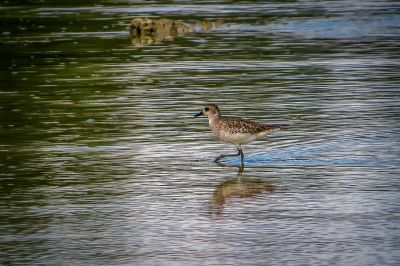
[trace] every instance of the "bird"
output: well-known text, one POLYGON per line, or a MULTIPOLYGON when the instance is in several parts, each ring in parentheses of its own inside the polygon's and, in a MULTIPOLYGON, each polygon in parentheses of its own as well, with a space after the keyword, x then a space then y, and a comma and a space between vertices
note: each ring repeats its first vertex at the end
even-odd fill
POLYGON ((227 157, 241 156, 241 165, 244 165, 244 154, 242 148, 242 146, 262 137, 268 134, 282 129, 286 129, 287 125, 285 124, 260 124, 256 122, 238 117, 234 117, 222 116, 218 105, 214 104, 209 104, 201 111, 195 114, 194 117, 204 116, 208 117, 210 128, 216 137, 224 142, 236 145, 238 154, 222 154, 213 161, 217 163, 224 158, 227 157))

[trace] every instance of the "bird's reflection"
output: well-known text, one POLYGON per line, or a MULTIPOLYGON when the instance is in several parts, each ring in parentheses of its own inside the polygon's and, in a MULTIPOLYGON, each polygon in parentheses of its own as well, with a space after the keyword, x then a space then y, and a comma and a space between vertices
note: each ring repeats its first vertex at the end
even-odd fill
MULTIPOLYGON (((211 211, 213 216, 218 216, 222 214, 225 206, 230 198, 250 198, 259 195, 263 193, 273 193, 276 189, 276 187, 260 178, 255 178, 243 177, 244 165, 238 166, 238 172, 236 177, 228 179, 219 184, 216 188, 213 194, 211 201, 211 211)), ((223 164, 219 164, 220 166, 224 166, 223 164)))

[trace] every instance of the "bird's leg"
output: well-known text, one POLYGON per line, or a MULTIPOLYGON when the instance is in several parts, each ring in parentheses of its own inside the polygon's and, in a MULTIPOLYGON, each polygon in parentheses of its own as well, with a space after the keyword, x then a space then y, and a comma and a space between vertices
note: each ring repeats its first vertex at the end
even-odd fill
POLYGON ((237 145, 237 148, 239 153, 241 157, 241 165, 243 168, 244 164, 244 154, 242 150, 241 145, 237 145))
POLYGON ((242 174, 244 170, 244 166, 242 163, 239 167, 237 176, 239 180, 242 176, 242 174))
MULTIPOLYGON (((235 157, 241 155, 242 153, 241 149, 239 149, 239 146, 237 146, 238 152, 237 154, 231 154, 221 155, 214 160, 215 163, 217 163, 222 159, 225 157, 235 157)), ((243 162, 243 159, 242 160, 243 162)))

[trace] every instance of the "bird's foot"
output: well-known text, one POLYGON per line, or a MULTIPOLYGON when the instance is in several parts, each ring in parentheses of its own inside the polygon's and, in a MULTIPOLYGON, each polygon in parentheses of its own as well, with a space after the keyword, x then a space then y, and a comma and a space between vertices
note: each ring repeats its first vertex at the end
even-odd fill
POLYGON ((219 161, 225 157, 225 155, 221 155, 215 159, 214 162, 214 163, 218 163, 219 161))

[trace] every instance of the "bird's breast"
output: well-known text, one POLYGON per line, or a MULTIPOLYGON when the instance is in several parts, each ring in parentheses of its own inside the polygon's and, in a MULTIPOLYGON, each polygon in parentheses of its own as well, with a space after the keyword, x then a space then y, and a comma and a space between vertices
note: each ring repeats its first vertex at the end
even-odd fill
POLYGON ((218 138, 225 142, 226 142, 234 144, 238 144, 243 145, 241 144, 246 144, 255 140, 260 137, 258 134, 238 133, 220 132, 218 138))

